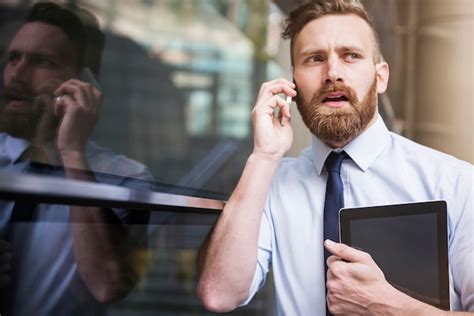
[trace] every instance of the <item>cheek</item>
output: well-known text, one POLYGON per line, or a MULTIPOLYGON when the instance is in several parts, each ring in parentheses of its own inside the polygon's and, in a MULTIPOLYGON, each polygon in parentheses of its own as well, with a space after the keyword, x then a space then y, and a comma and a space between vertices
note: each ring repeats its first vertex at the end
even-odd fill
POLYGON ((359 82, 359 84, 356 84, 352 85, 352 88, 356 91, 357 97, 359 101, 363 100, 364 98, 371 89, 373 82, 373 76, 371 81, 366 80, 368 79, 366 78, 361 78, 359 82))
POLYGON ((296 81, 298 97, 298 98, 306 102, 309 103, 315 94, 320 88, 320 86, 316 81, 308 79, 301 79, 297 80, 296 81))
POLYGON ((32 75, 31 80, 31 86, 34 91, 39 92, 49 92, 53 91, 61 84, 71 77, 66 74, 62 72, 42 70, 43 71, 37 71, 32 75))
POLYGON ((3 72, 3 77, 2 77, 5 84, 8 84, 10 82, 11 78, 12 71, 11 67, 7 65, 4 69, 3 72))

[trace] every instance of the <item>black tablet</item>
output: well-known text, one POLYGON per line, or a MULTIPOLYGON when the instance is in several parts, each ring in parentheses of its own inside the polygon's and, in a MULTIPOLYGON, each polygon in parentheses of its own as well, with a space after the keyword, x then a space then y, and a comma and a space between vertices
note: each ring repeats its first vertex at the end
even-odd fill
POLYGON ((447 234, 447 209, 445 201, 430 201, 425 202, 380 206, 341 209, 339 213, 340 223, 340 236, 341 242, 369 253, 384 273, 388 282, 398 289, 419 300, 445 310, 450 310, 447 234))

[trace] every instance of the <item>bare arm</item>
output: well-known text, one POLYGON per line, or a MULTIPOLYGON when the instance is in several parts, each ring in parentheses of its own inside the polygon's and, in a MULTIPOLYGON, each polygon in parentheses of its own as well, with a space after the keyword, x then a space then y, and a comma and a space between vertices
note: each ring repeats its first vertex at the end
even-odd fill
MULTIPOLYGON (((72 206, 70 208, 70 226, 73 238, 73 251, 78 270, 88 288, 98 301, 104 303, 116 300, 126 295, 138 280, 139 276, 133 265, 134 248, 129 236, 128 231, 125 226, 117 221, 115 213, 111 209, 89 206, 72 206)), ((79 154, 76 158, 68 157, 69 163, 75 158, 75 169, 66 168, 66 177, 72 179, 90 181, 96 181, 93 175, 86 172, 89 168, 85 160, 79 154)))
POLYGON ((254 130, 254 149, 245 166, 243 173, 239 182, 198 255, 198 266, 199 278, 197 294, 207 309, 219 312, 229 311, 235 308, 247 298, 257 263, 257 248, 260 224, 265 200, 273 177, 282 157, 291 145, 293 135, 288 121, 290 117, 289 109, 284 100, 276 94, 283 93, 291 96, 295 96, 294 84, 285 79, 278 79, 263 84, 260 90, 258 98, 252 114, 254 130), (273 114, 276 107, 282 110, 282 118, 276 118, 273 114))
MULTIPOLYGON (((85 283, 96 299, 101 302, 108 302, 123 297, 132 287, 139 277, 133 267, 133 246, 129 238, 127 228, 117 221, 115 213, 110 209, 88 206, 70 206, 70 223, 73 239, 73 251, 78 270, 85 283), (115 219, 115 224, 110 222, 115 219)), ((66 174, 67 178, 95 182, 95 178, 89 167, 86 156, 86 144, 98 118, 101 102, 101 92, 91 85, 77 80, 69 80, 62 84, 56 90, 54 94, 61 97, 54 105, 54 115, 61 118, 57 133, 57 145, 66 174)))

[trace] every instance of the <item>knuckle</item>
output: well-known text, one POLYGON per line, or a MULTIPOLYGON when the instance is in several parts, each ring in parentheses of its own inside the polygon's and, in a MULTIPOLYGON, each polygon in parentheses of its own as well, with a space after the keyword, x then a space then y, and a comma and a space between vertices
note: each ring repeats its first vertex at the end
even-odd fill
POLYGON ((333 280, 329 280, 326 282, 326 286, 328 290, 328 293, 332 292, 336 289, 337 283, 333 280))
POLYGON ((371 261, 373 260, 371 255, 369 253, 365 252, 363 252, 362 255, 363 260, 367 261, 371 261))
POLYGON ((340 272, 340 267, 337 265, 334 264, 329 268, 333 276, 335 276, 339 275, 341 271, 340 272))

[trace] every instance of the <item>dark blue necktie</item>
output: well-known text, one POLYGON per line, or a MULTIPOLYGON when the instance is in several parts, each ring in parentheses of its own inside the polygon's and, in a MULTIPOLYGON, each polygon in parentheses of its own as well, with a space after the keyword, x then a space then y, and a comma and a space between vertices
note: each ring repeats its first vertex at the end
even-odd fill
POLYGON ((345 152, 331 152, 327 158, 325 164, 326 169, 328 173, 324 210, 324 239, 330 239, 339 243, 338 213, 340 209, 344 207, 343 186, 340 175, 340 171, 343 159, 348 157, 345 152))
MULTIPOLYGON (((329 239, 339 243, 339 228, 338 213, 340 209, 344 207, 343 186, 340 175, 340 171, 343 159, 348 158, 347 154, 343 151, 338 153, 334 152, 330 153, 325 162, 325 166, 328 173, 324 210, 324 226, 323 231, 324 240, 329 239)), ((328 267, 327 266, 326 261, 330 254, 325 248, 324 251, 325 279, 328 267)), ((326 309, 326 314, 331 315, 327 308, 326 309)))

